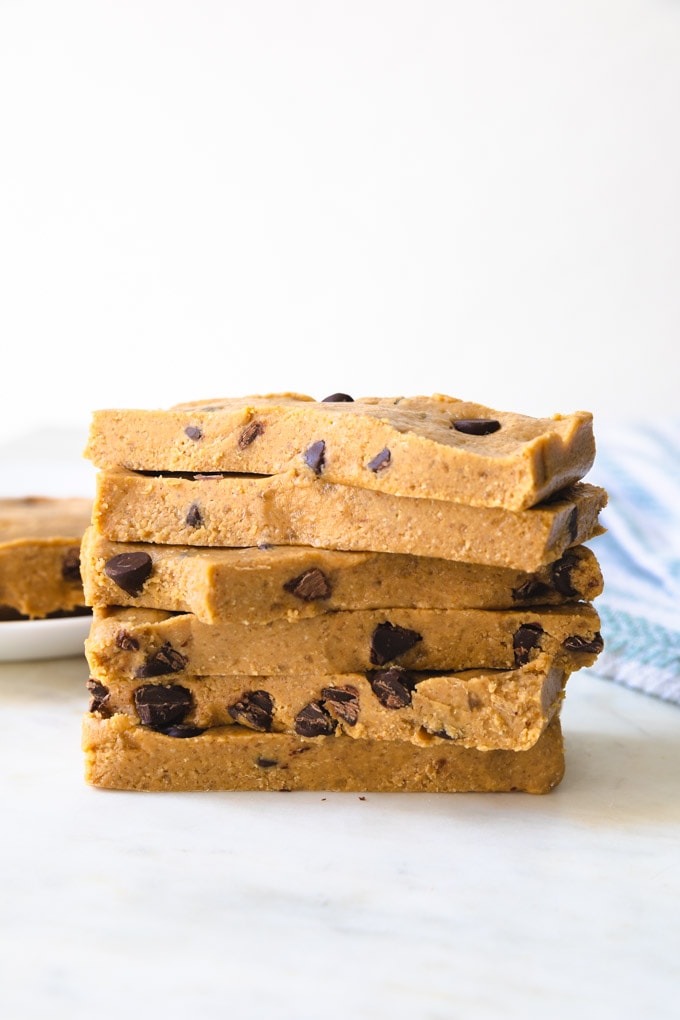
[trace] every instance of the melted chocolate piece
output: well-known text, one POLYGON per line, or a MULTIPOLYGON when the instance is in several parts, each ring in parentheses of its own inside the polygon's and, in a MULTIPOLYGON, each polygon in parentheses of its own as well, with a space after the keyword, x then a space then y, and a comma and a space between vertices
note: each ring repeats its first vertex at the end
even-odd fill
POLYGON ((521 625, 513 635, 513 644, 515 664, 518 668, 528 663, 530 659, 530 652, 539 645, 540 639, 544 631, 540 624, 530 623, 526 623, 521 625))
POLYGON ((197 503, 192 503, 186 515, 185 522, 189 527, 196 528, 203 526, 203 520, 200 509, 197 503))
POLYGON ((452 421, 452 427, 459 432, 470 435, 483 436, 494 433, 500 429, 500 422, 496 420, 486 419, 462 419, 452 421))
POLYGON ((97 681, 93 678, 89 678, 86 685, 92 696, 90 701, 89 708, 89 712, 102 711, 110 697, 110 693, 109 688, 97 681))
POLYGON ((127 651, 134 651, 138 650, 140 646, 139 641, 135 638, 125 629, 120 629, 117 633, 115 639, 115 644, 120 650, 127 651))
POLYGON ((172 647, 170 643, 166 643, 154 653, 148 656, 144 663, 135 671, 135 678, 148 678, 180 672, 186 667, 188 659, 172 647))
POLYGON ((313 568, 283 584, 283 589, 306 602, 330 598, 331 593, 331 586, 325 574, 319 568, 313 568))
POLYGON ((550 594, 551 590, 550 586, 538 579, 534 578, 528 580, 517 588, 512 590, 512 597, 514 601, 519 601, 526 602, 531 601, 538 602, 550 594))
POLYGON ((313 470, 317 476, 322 473, 325 463, 325 440, 320 440, 311 444, 304 453, 304 458, 305 464, 313 470))
POLYGON ((64 556, 61 569, 62 577, 65 581, 76 583, 82 583, 80 567, 80 551, 79 547, 68 548, 64 556))
POLYGON ((295 731, 298 735, 308 737, 325 736, 332 735, 338 723, 326 711, 320 701, 308 703, 297 715, 295 721, 295 731))
POLYGON ((389 467, 391 462, 391 451, 387 448, 385 448, 377 454, 366 466, 370 470, 376 473, 389 467))
POLYGON ((408 651, 417 643, 422 640, 422 635, 415 631, 386 622, 376 626, 372 636, 370 654, 370 661, 375 665, 383 665, 408 651))
POLYGON ((184 431, 188 438, 194 441, 199 441, 203 436, 202 430, 198 427, 194 426, 187 426, 184 431))
POLYGON ((245 449, 254 442, 254 440, 264 433, 265 427, 262 422, 255 421, 248 424, 241 434, 238 440, 238 445, 241 449, 245 449))
POLYGON ((585 653, 598 654, 603 650, 604 642, 601 635, 598 631, 591 640, 581 635, 572 635, 567 637, 563 642, 563 647, 568 650, 574 652, 581 652, 585 653))
POLYGON ((140 594, 153 569, 153 562, 151 557, 148 553, 140 552, 121 553, 108 560, 104 567, 104 572, 115 584, 129 595, 135 597, 140 594))
POLYGON ((567 530, 572 543, 575 542, 578 534, 578 511, 576 506, 574 506, 569 516, 567 523, 567 530))
POLYGON ((415 686, 414 678, 405 670, 396 666, 384 671, 377 671, 366 676, 375 695, 383 706, 390 709, 400 709, 411 704, 411 693, 415 686))
POLYGON ((183 723, 184 719, 193 707, 193 698, 191 692, 183 686, 171 684, 149 684, 138 687, 134 692, 134 701, 142 725, 148 726, 159 729, 183 723))
POLYGON ((185 739, 199 736, 205 731, 205 727, 199 727, 192 724, 181 723, 166 727, 154 727, 156 731, 170 737, 185 739))
POLYGON ((256 758, 256 765, 261 768, 265 769, 275 767, 279 764, 277 760, 261 757, 256 758))
POLYGON ((236 722, 261 732, 266 732, 270 731, 273 719, 274 704, 271 696, 266 690, 254 690, 245 693, 238 701, 228 707, 228 713, 236 722))
POLYGON ((323 398, 322 402, 354 402, 354 398, 347 394, 343 393, 335 393, 323 398))
POLYGON ((573 569, 578 563, 578 557, 572 553, 567 553, 551 565, 551 576, 555 589, 561 594, 566 597, 573 597, 579 594, 573 586, 571 575, 573 569))
POLYGON ((359 694, 356 688, 350 685, 338 687, 325 687, 320 691, 325 704, 330 703, 330 707, 336 715, 341 717, 348 725, 354 726, 358 720, 359 712, 359 694))

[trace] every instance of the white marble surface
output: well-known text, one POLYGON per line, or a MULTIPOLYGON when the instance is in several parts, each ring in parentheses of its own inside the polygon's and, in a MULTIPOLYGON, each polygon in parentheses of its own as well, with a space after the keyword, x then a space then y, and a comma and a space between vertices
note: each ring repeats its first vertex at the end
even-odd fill
POLYGON ((224 1018, 414 1018, 418 1020, 511 1017, 677 1018, 680 956, 680 709, 597 678, 592 669, 571 677, 563 715, 567 744, 567 774, 561 786, 546 798, 523 795, 375 795, 300 793, 242 794, 133 794, 92 790, 83 783, 79 731, 87 672, 84 658, 0 665, 2 836, 0 843, 3 948, 0 954, 0 1014, 8 1020, 131 1016, 224 1018))

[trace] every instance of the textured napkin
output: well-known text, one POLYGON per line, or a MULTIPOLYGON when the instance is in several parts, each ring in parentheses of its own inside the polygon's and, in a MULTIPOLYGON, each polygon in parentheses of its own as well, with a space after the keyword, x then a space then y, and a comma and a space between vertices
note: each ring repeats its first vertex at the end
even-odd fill
POLYGON ((609 503, 600 518, 608 533, 590 543, 601 565, 606 587, 597 601, 605 647, 593 669, 598 675, 680 705, 680 419, 672 418, 655 422, 612 424, 596 428, 598 446, 596 461, 587 481, 603 486, 609 492, 609 503))

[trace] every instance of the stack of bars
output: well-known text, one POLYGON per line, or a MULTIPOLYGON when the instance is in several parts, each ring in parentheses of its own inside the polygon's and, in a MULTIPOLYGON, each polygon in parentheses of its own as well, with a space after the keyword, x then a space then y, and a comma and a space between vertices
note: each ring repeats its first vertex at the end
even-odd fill
POLYGON ((98 469, 93 517, 81 549, 84 589, 94 617, 86 645, 91 701, 83 732, 87 782, 99 787, 153 790, 549 791, 565 772, 560 710, 569 675, 594 662, 602 646, 598 616, 591 603, 603 587, 597 559, 583 543, 603 531, 597 520, 606 500, 604 489, 582 482, 596 455, 590 413, 542 419, 504 412, 444 396, 358 399, 336 393, 322 401, 290 394, 178 405, 170 410, 101 410, 93 415, 86 455, 98 469))

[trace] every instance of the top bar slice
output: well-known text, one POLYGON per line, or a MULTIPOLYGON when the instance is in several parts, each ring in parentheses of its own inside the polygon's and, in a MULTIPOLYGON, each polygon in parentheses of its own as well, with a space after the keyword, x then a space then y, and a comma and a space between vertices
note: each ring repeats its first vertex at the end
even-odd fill
POLYGON ((444 395, 314 401, 309 395, 277 394, 194 402, 163 410, 107 409, 94 412, 85 454, 97 468, 125 468, 136 471, 221 472, 270 475, 299 470, 327 482, 405 496, 451 501, 477 507, 497 507, 517 511, 529 508, 583 477, 593 465, 595 453, 591 413, 583 411, 541 419, 497 410, 444 395))

